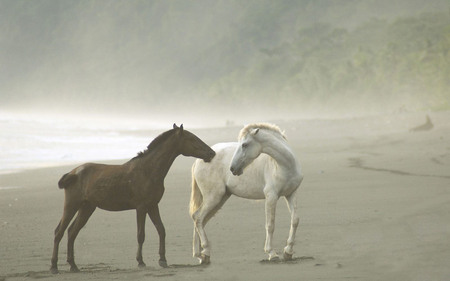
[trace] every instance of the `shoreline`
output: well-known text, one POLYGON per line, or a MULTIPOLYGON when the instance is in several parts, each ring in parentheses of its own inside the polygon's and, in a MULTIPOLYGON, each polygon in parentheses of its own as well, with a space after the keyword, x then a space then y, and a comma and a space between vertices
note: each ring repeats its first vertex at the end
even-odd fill
MULTIPOLYGON (((323 138, 324 136, 321 126, 326 123, 332 131, 335 127, 343 128, 342 124, 349 123, 353 123, 353 127, 359 127, 356 132, 349 126, 342 132, 335 131, 331 133, 339 133, 339 137, 350 137, 355 136, 360 137, 366 134, 371 134, 370 129, 376 128, 374 134, 390 134, 398 132, 403 128, 403 132, 407 132, 416 125, 425 121, 426 112, 404 112, 385 115, 368 115, 349 117, 333 118, 291 119, 279 119, 264 121, 275 124, 288 131, 288 139, 290 131, 298 132, 303 127, 311 126, 304 137, 298 141, 307 141, 313 138, 323 138)), ((74 166, 89 162, 102 163, 119 163, 122 161, 127 161, 135 156, 129 152, 129 158, 123 157, 108 159, 84 159, 69 160, 55 159, 44 162, 35 159, 35 164, 30 164, 22 167, 0 170, 0 176, 9 174, 25 172, 29 170, 42 169, 63 166, 74 166)), ((219 142, 236 141, 239 130, 245 125, 233 121, 228 125, 205 127, 186 128, 211 145, 219 142)), ((145 149, 147 144, 151 142, 153 138, 165 131, 165 129, 153 129, 131 130, 125 131, 120 129, 115 133, 127 136, 144 137, 148 138, 148 143, 143 144, 142 147, 137 147, 135 153, 145 149)), ((444 125, 446 119, 450 118, 450 111, 444 111, 430 113, 434 120, 444 125)))

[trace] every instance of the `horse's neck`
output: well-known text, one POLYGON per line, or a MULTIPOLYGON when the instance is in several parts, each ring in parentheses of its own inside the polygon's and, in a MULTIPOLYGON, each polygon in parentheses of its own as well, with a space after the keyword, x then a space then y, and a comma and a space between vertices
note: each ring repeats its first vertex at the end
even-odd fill
POLYGON ((297 171, 298 167, 297 159, 295 157, 292 151, 286 142, 274 136, 269 136, 271 137, 266 137, 263 141, 263 147, 262 152, 267 154, 273 158, 276 162, 279 167, 286 171, 297 171))
POLYGON ((174 146, 170 144, 170 141, 167 141, 154 149, 154 150, 150 152, 141 159, 140 165, 142 165, 143 170, 150 173, 153 177, 160 177, 163 181, 174 161, 179 154, 178 150, 174 149, 174 146))

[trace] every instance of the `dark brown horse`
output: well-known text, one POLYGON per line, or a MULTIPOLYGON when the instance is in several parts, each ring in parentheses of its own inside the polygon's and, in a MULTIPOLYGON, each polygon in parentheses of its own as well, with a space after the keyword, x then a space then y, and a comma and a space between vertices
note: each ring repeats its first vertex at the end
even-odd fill
POLYGON ((145 266, 142 256, 142 247, 145 237, 145 226, 146 214, 148 214, 159 235, 159 244, 160 266, 167 267, 167 263, 165 255, 165 229, 160 216, 158 204, 164 194, 164 180, 173 162, 178 155, 191 156, 209 161, 216 155, 213 150, 195 135, 174 124, 173 129, 165 132, 152 141, 145 151, 122 165, 110 165, 87 163, 76 168, 62 177, 58 183, 59 187, 65 190, 65 199, 63 216, 55 230, 54 245, 52 260, 51 272, 58 273, 57 265, 59 244, 71 220, 78 211, 78 215, 68 230, 68 241, 67 260, 70 265, 70 271, 75 272, 79 271, 74 260, 74 242, 80 230, 86 223, 97 207, 110 211, 118 211, 136 209, 137 219, 137 231, 138 249, 136 258, 140 267, 145 266))

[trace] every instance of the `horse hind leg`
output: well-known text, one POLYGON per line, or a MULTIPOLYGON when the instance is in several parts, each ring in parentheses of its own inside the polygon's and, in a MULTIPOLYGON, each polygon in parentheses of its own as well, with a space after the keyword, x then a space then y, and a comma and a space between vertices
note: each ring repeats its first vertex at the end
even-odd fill
POLYGON ((199 209, 192 214, 192 217, 194 221, 194 235, 193 248, 194 256, 198 257, 201 264, 210 264, 210 248, 209 241, 206 235, 204 228, 206 224, 214 215, 224 204, 231 195, 231 194, 227 192, 222 196, 217 196, 204 198, 203 202, 199 209), (200 245, 197 244, 200 242, 200 245), (201 253, 198 252, 201 250, 201 253))
POLYGON ((201 254, 201 249, 202 251, 200 244, 200 237, 197 231, 194 222, 193 233, 193 257, 195 258, 199 258, 200 260, 201 254))
POLYGON ((78 206, 73 206, 70 204, 66 204, 64 207, 63 215, 58 225, 55 230, 53 253, 51 261, 51 265, 52 264, 50 269, 51 273, 55 274, 59 272, 57 267, 58 257, 59 245, 62 238, 66 229, 78 210, 78 206))
POLYGON ((84 227, 91 215, 95 211, 96 207, 86 202, 83 206, 79 209, 78 214, 75 220, 69 228, 68 233, 68 239, 67 262, 71 265, 70 272, 79 272, 79 270, 75 263, 74 258, 74 242, 78 234, 82 227, 84 227))
POLYGON ((287 260, 292 260, 293 252, 294 254, 293 247, 295 242, 295 238, 296 232, 299 222, 299 218, 297 212, 297 202, 295 192, 288 197, 286 197, 286 201, 288 205, 289 210, 291 214, 291 224, 290 229, 289 236, 287 240, 287 244, 285 248, 284 249, 284 259, 287 260))
POLYGON ((204 222, 205 218, 209 212, 213 209, 213 205, 209 203, 209 204, 204 201, 200 208, 195 211, 192 215, 194 221, 194 255, 199 258, 200 264, 209 264, 210 260, 210 248, 208 239, 206 233, 204 229, 204 222), (200 241, 200 245, 195 243, 200 241))

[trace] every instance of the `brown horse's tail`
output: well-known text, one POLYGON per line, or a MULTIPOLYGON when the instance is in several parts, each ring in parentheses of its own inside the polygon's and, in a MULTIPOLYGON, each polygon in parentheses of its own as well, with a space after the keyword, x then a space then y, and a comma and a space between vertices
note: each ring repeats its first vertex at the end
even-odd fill
POLYGON ((195 161, 192 167, 192 189, 190 203, 190 208, 189 212, 191 216, 192 218, 192 216, 196 210, 198 210, 203 201, 203 197, 200 191, 196 180, 194 175, 195 161))
POLYGON ((64 189, 70 186, 76 182, 78 177, 76 174, 69 173, 65 173, 67 174, 64 174, 60 180, 59 179, 58 185, 60 189, 64 189))

